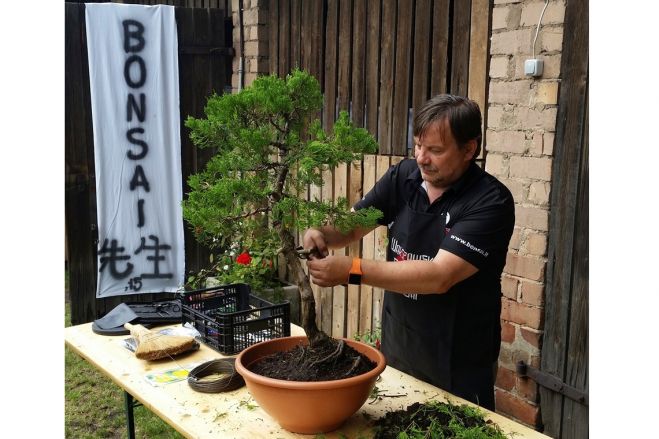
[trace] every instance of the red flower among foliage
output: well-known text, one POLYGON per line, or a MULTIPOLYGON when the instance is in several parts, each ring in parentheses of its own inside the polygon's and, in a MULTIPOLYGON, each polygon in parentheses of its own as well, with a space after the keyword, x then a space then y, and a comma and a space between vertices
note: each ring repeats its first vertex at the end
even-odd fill
POLYGON ((246 251, 238 255, 236 259, 236 263, 243 265, 249 265, 252 259, 248 252, 246 251))

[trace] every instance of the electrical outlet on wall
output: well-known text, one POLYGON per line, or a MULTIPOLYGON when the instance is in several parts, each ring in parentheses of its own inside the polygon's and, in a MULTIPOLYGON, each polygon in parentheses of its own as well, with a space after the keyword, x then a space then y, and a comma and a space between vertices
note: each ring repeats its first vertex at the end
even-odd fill
POLYGON ((524 65, 524 71, 525 75, 534 77, 541 76, 543 72, 543 60, 539 59, 526 59, 524 65))

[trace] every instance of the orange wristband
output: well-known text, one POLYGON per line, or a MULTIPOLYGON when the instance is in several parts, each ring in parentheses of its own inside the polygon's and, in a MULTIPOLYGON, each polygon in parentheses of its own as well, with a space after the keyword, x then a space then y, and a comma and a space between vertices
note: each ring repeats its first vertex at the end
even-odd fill
POLYGON ((361 285, 362 272, 361 267, 361 258, 355 257, 352 261, 352 265, 349 274, 349 279, 348 284, 361 285))

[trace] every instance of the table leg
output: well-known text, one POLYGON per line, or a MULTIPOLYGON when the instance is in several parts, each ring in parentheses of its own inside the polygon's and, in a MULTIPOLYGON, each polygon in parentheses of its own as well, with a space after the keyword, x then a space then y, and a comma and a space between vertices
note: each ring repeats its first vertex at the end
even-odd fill
POLYGON ((128 439, 135 439, 134 414, 133 408, 142 405, 139 401, 134 400, 131 394, 125 391, 124 392, 124 397, 126 416, 127 421, 128 439))

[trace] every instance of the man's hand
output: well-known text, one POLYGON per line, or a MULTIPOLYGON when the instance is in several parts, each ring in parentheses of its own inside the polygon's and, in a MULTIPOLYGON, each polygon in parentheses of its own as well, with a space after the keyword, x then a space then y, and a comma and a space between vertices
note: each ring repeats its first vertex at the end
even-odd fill
MULTIPOLYGON (((303 247, 306 249, 317 249, 317 253, 320 254, 320 259, 329 255, 328 247, 324 233, 317 229, 311 228, 305 232, 303 239, 303 247)), ((314 253, 310 253, 310 259, 316 259, 319 257, 314 253)))
POLYGON ((349 274, 352 264, 352 257, 346 256, 328 256, 322 259, 315 259, 307 261, 307 264, 313 283, 321 287, 330 287, 348 283, 349 274))

